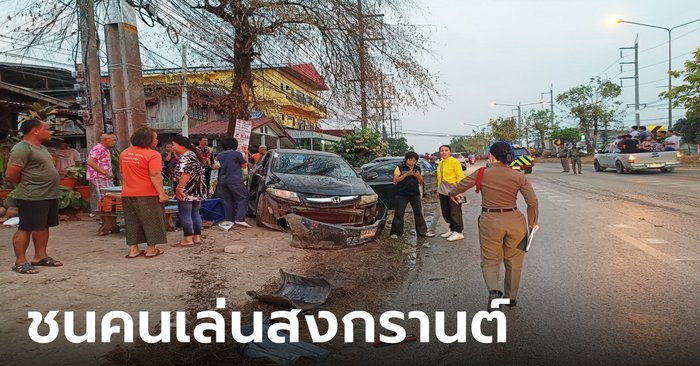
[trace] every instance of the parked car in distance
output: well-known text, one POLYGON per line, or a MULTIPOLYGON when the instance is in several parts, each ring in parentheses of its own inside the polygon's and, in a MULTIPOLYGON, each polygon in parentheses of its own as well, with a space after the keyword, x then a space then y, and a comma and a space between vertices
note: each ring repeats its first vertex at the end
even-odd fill
POLYGON ((373 159, 373 160, 368 163, 365 164, 360 167, 361 171, 368 169, 382 162, 393 160, 403 160, 403 157, 395 156, 384 156, 386 157, 381 157, 373 159))
MULTIPOLYGON (((396 186, 393 182, 394 171, 403 159, 398 161, 389 161, 378 164, 361 173, 362 177, 378 195, 380 200, 386 205, 388 209, 395 209, 396 186)), ((416 164, 420 167, 423 178, 423 184, 420 188, 423 195, 437 190, 437 181, 436 170, 427 162, 420 163, 420 161, 416 164), (427 170, 426 167, 431 167, 433 170, 427 170)))
POLYGON ((627 173, 633 171, 637 171, 653 169, 658 169, 664 172, 670 172, 676 167, 681 165, 680 161, 681 153, 677 151, 645 152, 625 153, 615 153, 612 144, 610 144, 594 155, 594 169, 598 172, 606 170, 608 168, 614 168, 618 174, 627 173))
POLYGON ((287 229, 285 215, 292 213, 317 221, 332 224, 339 224, 357 227, 371 225, 378 219, 378 195, 362 179, 345 160, 334 154, 316 151, 284 149, 277 149, 270 151, 261 158, 249 175, 248 186, 250 202, 250 209, 254 212, 258 226, 266 226, 276 229, 287 229))

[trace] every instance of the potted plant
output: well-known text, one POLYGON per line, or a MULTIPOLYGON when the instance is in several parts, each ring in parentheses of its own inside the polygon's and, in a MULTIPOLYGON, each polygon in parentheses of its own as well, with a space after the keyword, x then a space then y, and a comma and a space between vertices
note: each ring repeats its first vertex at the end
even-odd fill
POLYGON ((78 170, 79 167, 73 166, 74 167, 69 167, 65 169, 65 175, 61 178, 59 182, 60 186, 66 187, 71 189, 75 188, 78 178, 79 171, 78 170))
POLYGON ((78 192, 75 191, 66 187, 61 187, 58 202, 58 206, 59 210, 66 212, 66 211, 71 212, 79 211, 81 209, 88 207, 87 203, 78 192))
POLYGON ((76 179, 75 184, 75 190, 80 193, 80 194, 84 200, 89 201, 90 199, 90 188, 89 183, 86 178, 86 166, 83 165, 79 166, 70 167, 66 169, 67 174, 76 179))

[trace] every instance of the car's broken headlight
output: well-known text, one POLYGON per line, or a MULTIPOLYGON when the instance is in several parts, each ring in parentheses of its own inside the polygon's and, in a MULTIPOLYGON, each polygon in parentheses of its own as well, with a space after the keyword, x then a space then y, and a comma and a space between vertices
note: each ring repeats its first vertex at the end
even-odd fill
POLYGON ((269 194, 277 198, 294 202, 298 203, 302 203, 299 197, 296 192, 289 191, 285 190, 270 188, 268 188, 267 191, 269 194))
POLYGON ((378 195, 374 194, 372 195, 365 195, 361 196, 359 205, 366 205, 374 203, 376 203, 378 199, 378 195))

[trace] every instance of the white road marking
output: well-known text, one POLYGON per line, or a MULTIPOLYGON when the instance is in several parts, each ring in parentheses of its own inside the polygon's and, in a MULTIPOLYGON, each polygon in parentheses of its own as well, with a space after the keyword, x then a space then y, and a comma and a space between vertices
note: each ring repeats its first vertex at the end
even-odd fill
POLYGON ((700 261, 700 258, 676 258, 678 259, 674 259, 677 261, 700 261))
POLYGON ((610 225, 615 228, 626 229, 631 229, 632 227, 632 226, 625 224, 613 224, 615 225, 610 225))
POLYGON ((662 261, 666 263, 692 278, 695 281, 700 283, 700 272, 690 270, 686 265, 681 264, 682 261, 678 261, 674 258, 664 253, 653 247, 646 244, 631 236, 618 231, 616 231, 611 234, 623 240, 629 244, 662 261))
POLYGON ((571 200, 558 200, 556 201, 562 203, 567 202, 571 202, 571 200))
POLYGON ((662 239, 650 238, 646 238, 644 239, 647 243, 652 244, 667 244, 668 242, 662 239))
POLYGON ((557 198, 561 198, 561 196, 549 196, 549 198, 553 199, 557 198))

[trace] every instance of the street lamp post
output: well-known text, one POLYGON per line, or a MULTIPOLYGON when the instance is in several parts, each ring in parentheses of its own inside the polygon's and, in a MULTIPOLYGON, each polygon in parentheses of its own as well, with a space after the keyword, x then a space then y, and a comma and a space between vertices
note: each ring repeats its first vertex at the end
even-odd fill
POLYGON ((670 93, 672 86, 672 78, 671 74, 672 68, 672 40, 671 35, 673 30, 696 22, 700 21, 700 19, 696 19, 673 27, 669 28, 659 26, 636 22, 628 21, 621 19, 617 19, 615 23, 624 23, 660 29, 666 30, 668 34, 668 128, 671 129, 673 124, 672 119, 672 99, 670 93))
MULTIPOLYGON (((540 101, 531 103, 524 104, 518 103, 517 105, 513 104, 495 103, 496 102, 491 103, 491 106, 502 106, 517 107, 514 109, 517 109, 518 113, 518 129, 519 131, 522 127, 521 112, 521 108, 524 106, 534 105, 543 103, 543 101, 540 101)), ((522 146, 522 139, 520 139, 519 142, 522 146)))

